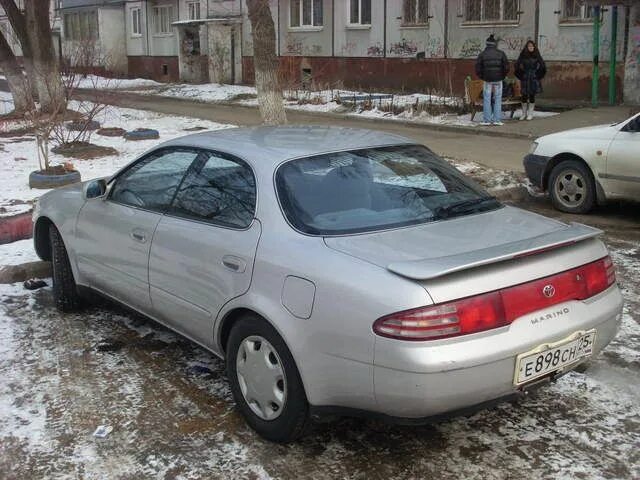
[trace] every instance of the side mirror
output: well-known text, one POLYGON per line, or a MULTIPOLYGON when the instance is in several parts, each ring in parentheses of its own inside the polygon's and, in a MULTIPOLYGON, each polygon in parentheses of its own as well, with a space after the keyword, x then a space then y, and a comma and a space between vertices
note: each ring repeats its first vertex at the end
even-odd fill
POLYGON ((103 197, 107 191, 107 183, 105 179, 99 179, 88 182, 85 187, 85 198, 90 199, 103 197))

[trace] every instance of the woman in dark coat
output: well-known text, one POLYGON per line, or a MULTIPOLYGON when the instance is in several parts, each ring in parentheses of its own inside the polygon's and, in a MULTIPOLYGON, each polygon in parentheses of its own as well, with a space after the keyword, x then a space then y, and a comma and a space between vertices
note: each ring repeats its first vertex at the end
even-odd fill
POLYGON ((546 75, 546 67, 544 62, 537 47, 533 41, 529 40, 524 47, 517 60, 515 66, 515 75, 521 81, 522 99, 522 114, 519 120, 532 120, 535 107, 535 95, 542 92, 541 80, 546 75))

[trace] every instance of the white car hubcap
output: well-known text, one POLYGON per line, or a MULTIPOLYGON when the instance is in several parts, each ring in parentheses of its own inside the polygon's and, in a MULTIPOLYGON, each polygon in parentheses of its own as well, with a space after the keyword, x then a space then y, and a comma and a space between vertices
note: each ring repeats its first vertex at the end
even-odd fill
POLYGON ((557 177, 555 184, 555 190, 558 200, 567 207, 576 207, 582 204, 586 197, 587 187, 585 179, 579 172, 572 170, 562 172, 564 173, 557 177))
POLYGON ((276 350, 267 340, 260 336, 249 336, 242 341, 238 350, 236 361, 236 371, 239 385, 244 399, 255 414, 263 420, 273 420, 281 414, 286 400, 286 378, 281 361, 276 350))

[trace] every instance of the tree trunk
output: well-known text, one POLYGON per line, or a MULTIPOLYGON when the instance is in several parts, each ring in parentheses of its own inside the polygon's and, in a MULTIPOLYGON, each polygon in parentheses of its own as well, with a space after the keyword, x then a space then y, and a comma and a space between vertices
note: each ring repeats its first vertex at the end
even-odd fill
POLYGON ((38 99, 38 91, 35 84, 35 73, 33 65, 33 55, 30 40, 27 31, 25 15, 17 6, 14 0, 0 0, 0 5, 4 10, 9 20, 14 33, 19 41, 21 47, 23 59, 23 64, 27 78, 28 86, 31 91, 32 98, 37 101, 38 99))
POLYGON ((15 113, 22 113, 33 110, 35 107, 31 94, 27 80, 23 74, 21 69, 11 48, 2 32, 0 32, 0 66, 4 73, 11 93, 13 98, 14 108, 15 113))
POLYGON ((269 5, 269 0, 247 0, 248 13, 252 28, 252 32, 254 55, 255 80, 257 91, 259 107, 264 123, 268 125, 284 124, 287 122, 281 87, 278 76, 278 58, 276 52, 275 28, 269 5))
POLYGON ((636 4, 630 7, 629 26, 629 41, 625 63, 624 86, 623 90, 624 94, 624 103, 640 105, 640 5, 636 4))
POLYGON ((34 78, 38 93, 41 111, 52 113, 64 112, 66 108, 66 101, 64 88, 60 74, 58 62, 53 44, 49 12, 49 2, 42 0, 25 0, 25 11, 26 27, 33 60, 34 78))

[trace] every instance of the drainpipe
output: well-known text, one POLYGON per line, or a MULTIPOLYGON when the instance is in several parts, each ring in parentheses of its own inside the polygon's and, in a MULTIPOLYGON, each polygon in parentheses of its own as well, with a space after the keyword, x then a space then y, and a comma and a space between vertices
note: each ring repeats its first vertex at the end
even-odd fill
POLYGON ((598 107, 598 96, 599 74, 599 57, 600 39, 599 40, 600 33, 600 6, 595 6, 593 14, 594 15, 593 32, 593 59, 592 82, 592 107, 598 107))
POLYGON ((444 59, 448 58, 449 54, 448 50, 449 48, 449 41, 448 37, 449 25, 449 1, 447 0, 444 5, 444 25, 443 30, 444 42, 443 49, 444 59))
POLYGON ((610 69, 609 76, 609 104, 614 105, 616 101, 616 70, 617 38, 618 16, 618 6, 612 6, 611 27, 610 59, 609 64, 610 69))
POLYGON ((383 9, 384 13, 383 16, 383 54, 385 58, 387 56, 386 52, 387 40, 387 0, 384 0, 383 5, 383 9))
POLYGON ((332 32, 331 30, 332 38, 332 57, 335 57, 335 0, 332 0, 331 12, 332 20, 331 24, 332 26, 332 32))

